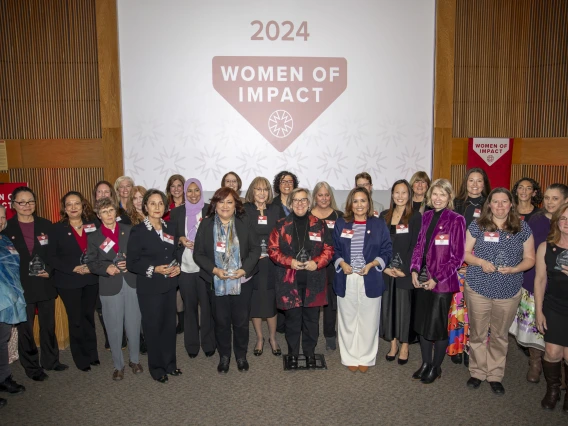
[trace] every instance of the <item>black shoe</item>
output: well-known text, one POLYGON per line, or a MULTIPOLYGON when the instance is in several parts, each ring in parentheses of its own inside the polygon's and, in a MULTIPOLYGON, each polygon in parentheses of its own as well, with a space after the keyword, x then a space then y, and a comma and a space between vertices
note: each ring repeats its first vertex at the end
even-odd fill
POLYGON ((262 341, 262 345, 260 349, 256 349, 256 347, 253 352, 254 356, 261 356, 263 353, 264 343, 265 345, 265 340, 263 337, 262 341))
POLYGON ((43 371, 41 371, 41 372, 31 377, 34 381, 42 382, 48 379, 50 377, 43 371))
POLYGON ((421 380, 421 383, 426 384, 430 384, 434 382, 437 379, 441 378, 441 368, 436 366, 432 365, 427 372, 424 373, 421 380))
POLYGON ((7 405, 7 400, 2 398, 0 398, 0 408, 1 408, 7 405))
POLYGON ((473 389, 478 389, 480 386, 482 382, 481 380, 473 377, 470 377, 466 384, 468 388, 473 389))
POLYGON ((92 366, 100 366, 100 361, 98 360, 94 360, 96 361, 93 361, 89 364, 92 366))
POLYGON ((140 340, 140 348, 139 350, 140 354, 145 355, 147 354, 147 346, 144 338, 142 334, 141 333, 140 340))
POLYGON ((81 369, 80 370, 84 372, 89 372, 91 371, 91 367, 89 366, 86 367, 81 369))
POLYGON ((421 367, 412 375, 412 379, 417 380, 421 380, 425 373, 430 369, 430 365, 427 363, 423 363, 421 367))
POLYGON ((237 359, 237 367, 239 372, 245 372, 249 370, 249 364, 245 357, 240 359, 237 359))
POLYGON ((223 374, 224 374, 228 373, 229 369, 230 361, 230 357, 226 356, 222 356, 218 365, 217 369, 218 373, 223 374))
POLYGON ((505 389, 501 383, 499 382, 488 382, 490 386, 493 393, 499 396, 503 396, 505 393, 505 389))
POLYGON ((275 350, 269 338, 269 343, 271 347, 272 354, 275 356, 280 356, 282 355, 281 348, 277 345, 276 349, 275 350))
POLYGON ((386 354, 385 359, 389 362, 391 362, 395 360, 397 355, 399 351, 398 347, 397 350, 397 351, 394 356, 392 356, 388 355, 388 353, 386 354))
POLYGON ((107 351, 110 351, 110 345, 108 341, 109 340, 105 341, 105 345, 104 346, 107 351))
POLYGON ((326 349, 329 350, 336 350, 337 346, 336 345, 336 337, 326 337, 326 349))
POLYGON ((181 322, 178 322, 178 323, 176 327, 176 334, 179 334, 177 335, 184 333, 184 328, 181 322))
POLYGON ((168 383, 168 378, 167 374, 162 376, 155 380, 163 384, 168 383))
POLYGON ((311 355, 306 357, 307 361, 307 368, 311 369, 315 369, 316 367, 316 360, 315 355, 311 355))
POLYGON ((215 353, 217 351, 213 350, 211 351, 209 351, 205 352, 205 356, 208 357, 212 357, 215 353))
POLYGON ((298 367, 298 356, 290 355, 289 354, 288 361, 288 368, 291 369, 297 369, 298 367))
POLYGON ((177 369, 173 370, 174 371, 168 373, 169 375, 174 376, 179 376, 183 374, 181 370, 180 369, 177 369))
POLYGON ((54 367, 50 369, 46 369, 46 370, 51 371, 55 371, 60 372, 68 369, 69 368, 68 365, 60 363, 59 363, 54 366, 54 367))
POLYGON ((408 362, 409 358, 409 352, 406 359, 401 359, 400 356, 399 356, 397 361, 399 365, 404 365, 408 362))
POLYGON ((466 368, 469 368, 469 364, 470 358, 468 354, 464 352, 463 355, 463 363, 466 368))
POLYGON ((198 355, 198 353, 188 353, 189 358, 193 359, 197 357, 198 355))
POLYGON ((4 382, 0 383, 0 391, 5 392, 7 392, 11 394, 18 394, 23 392, 26 390, 24 386, 19 384, 14 381, 11 375, 9 377, 4 380, 4 382))
POLYGON ((460 354, 458 354, 451 356, 451 359, 454 364, 462 364, 463 360, 461 352, 460 354))

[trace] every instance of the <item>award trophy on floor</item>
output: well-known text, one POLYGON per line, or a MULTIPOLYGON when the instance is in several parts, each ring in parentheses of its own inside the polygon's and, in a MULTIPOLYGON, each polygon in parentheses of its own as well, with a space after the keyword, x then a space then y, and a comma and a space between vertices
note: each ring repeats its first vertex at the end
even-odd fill
POLYGON ((36 254, 29 263, 29 276, 38 276, 45 271, 46 266, 44 261, 36 254))

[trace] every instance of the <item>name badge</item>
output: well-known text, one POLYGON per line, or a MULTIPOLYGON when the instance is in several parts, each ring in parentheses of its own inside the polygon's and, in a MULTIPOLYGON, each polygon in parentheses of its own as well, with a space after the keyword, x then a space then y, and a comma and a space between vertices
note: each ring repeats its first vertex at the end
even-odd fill
POLYGON ((313 241, 316 241, 321 242, 321 237, 318 233, 314 232, 309 232, 309 239, 313 241))
POLYGON ((122 220, 121 216, 117 216, 115 220, 117 222, 121 221, 122 220))
POLYGON ((330 229, 334 229, 335 223, 335 221, 331 220, 327 220, 325 221, 326 223, 328 228, 330 229))
POLYGON ((106 253, 107 253, 114 247, 115 243, 116 242, 112 241, 108 236, 99 247, 102 250, 106 253))
POLYGON ((435 245, 449 245, 449 239, 450 241, 449 234, 440 234, 435 237, 435 245))
POLYGON ((344 229, 343 229, 341 233, 341 237, 344 238, 352 239, 354 234, 354 230, 344 229))
POLYGON ((484 232, 484 241, 489 242, 499 242, 500 236, 498 232, 484 232))
POLYGON ((523 221, 525 220, 525 215, 520 215, 520 220, 524 220, 523 221))
POLYGON ((479 218, 481 214, 481 209, 477 208, 474 211, 473 217, 475 218, 479 218))
POLYGON ((378 218, 379 216, 379 212, 375 210, 374 212, 374 216, 378 218))
POLYGON ((84 227, 84 231, 88 233, 96 231, 96 225, 94 224, 85 224, 84 227))
POLYGON ((224 242, 217 242, 216 245, 216 252, 225 253, 226 251, 226 243, 224 242))
POLYGON ((396 234, 409 233, 409 230, 408 225, 400 224, 396 226, 396 234))
POLYGON ((40 244, 41 245, 43 246, 48 244, 48 236, 46 235, 39 235, 41 236, 37 236, 37 238, 40 244))
POLYGON ((17 255, 19 254, 17 250, 16 251, 15 247, 10 245, 6 247, 10 254, 17 255))
POLYGON ((174 238, 173 236, 166 233, 163 233, 163 241, 173 245, 174 243, 174 238))
POLYGON ((267 216, 258 216, 258 224, 261 225, 267 225, 267 216))

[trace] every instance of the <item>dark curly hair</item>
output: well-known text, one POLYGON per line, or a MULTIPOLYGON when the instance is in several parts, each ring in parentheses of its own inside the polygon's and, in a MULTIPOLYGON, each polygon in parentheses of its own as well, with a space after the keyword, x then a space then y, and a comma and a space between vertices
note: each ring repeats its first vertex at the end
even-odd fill
POLYGON ((273 184, 273 188, 274 194, 279 196, 280 194, 280 189, 279 189, 281 181, 285 176, 291 176, 294 182, 293 187, 293 189, 296 189, 299 185, 299 181, 297 177, 294 173, 285 170, 280 172, 274 177, 273 184))
POLYGON ((535 180, 531 178, 527 177, 523 177, 517 181, 514 185, 511 192, 513 197, 514 203, 518 205, 518 201, 519 202, 517 193, 518 187, 522 181, 526 181, 530 182, 533 188, 533 191, 536 191, 536 193, 531 199, 531 203, 534 207, 538 208, 541 204, 543 200, 543 193, 540 184, 535 180))
POLYGON ((216 210, 217 203, 225 199, 229 196, 232 196, 235 202, 235 216, 240 218, 245 214, 245 210, 242 202, 238 194, 232 188, 228 187, 222 187, 216 191, 210 201, 209 210, 208 208, 207 217, 211 216, 215 214, 216 210))
POLYGON ((92 207, 90 203, 80 192, 76 191, 69 191, 61 198, 60 203, 60 215, 61 217, 60 222, 64 223, 68 223, 69 218, 65 210, 66 199, 71 196, 76 196, 80 199, 82 207, 82 211, 81 218, 85 221, 90 221, 94 220, 95 215, 93 211, 92 207))

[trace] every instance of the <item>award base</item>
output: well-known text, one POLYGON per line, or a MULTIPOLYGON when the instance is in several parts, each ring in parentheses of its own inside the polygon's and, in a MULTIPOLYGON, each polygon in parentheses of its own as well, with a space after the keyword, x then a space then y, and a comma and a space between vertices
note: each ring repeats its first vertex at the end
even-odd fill
POLYGON ((307 368, 307 360, 305 355, 298 355, 298 368, 289 368, 288 361, 291 356, 289 355, 283 355, 283 366, 284 371, 304 371, 323 370, 327 370, 327 365, 323 354, 315 354, 316 364, 316 368, 307 368))

